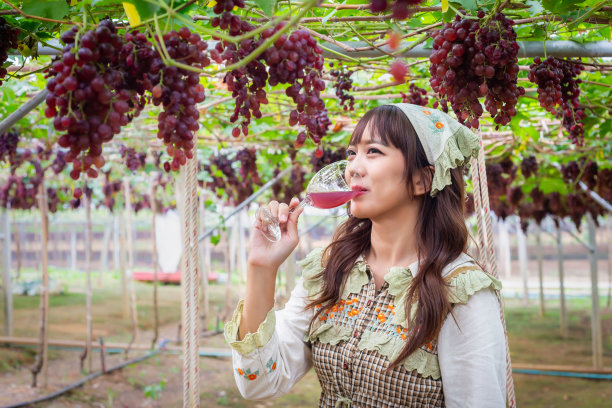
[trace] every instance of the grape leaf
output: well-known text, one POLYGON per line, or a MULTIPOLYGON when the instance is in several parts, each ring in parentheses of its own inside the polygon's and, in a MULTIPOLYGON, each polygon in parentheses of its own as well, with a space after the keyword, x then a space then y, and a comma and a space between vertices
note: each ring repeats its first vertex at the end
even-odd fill
POLYGON ((161 7, 155 4, 149 2, 145 0, 129 0, 125 3, 130 3, 134 5, 137 10, 141 20, 145 20, 154 16, 155 13, 160 14, 161 7))
POLYGON ((271 17, 274 15, 274 9, 276 2, 276 0, 254 0, 255 3, 259 6, 266 16, 271 17))
POLYGON ((533 16, 537 15, 543 12, 544 10, 543 6, 542 6, 541 2, 534 0, 526 0, 526 5, 530 6, 529 10, 529 14, 533 16))
POLYGON ((558 178, 554 178, 542 177, 540 180, 539 188, 544 194, 548 194, 552 192, 557 192, 563 194, 567 194, 567 186, 563 179, 558 178))
POLYGON ((65 1, 66 0, 52 0, 48 1, 30 0, 26 0, 22 2, 22 11, 27 14, 56 20, 60 20, 69 13, 69 8, 65 1))
POLYGON ((479 8, 479 6, 477 5, 475 0, 459 0, 459 4, 460 3, 462 8, 464 9, 472 12, 478 10, 479 8))

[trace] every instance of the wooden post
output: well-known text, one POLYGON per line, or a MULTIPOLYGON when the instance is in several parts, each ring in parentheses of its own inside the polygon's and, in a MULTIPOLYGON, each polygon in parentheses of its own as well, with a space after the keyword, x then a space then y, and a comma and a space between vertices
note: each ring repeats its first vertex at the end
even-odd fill
MULTIPOLYGON (((211 270, 210 259, 210 254, 209 239, 208 237, 199 243, 200 256, 199 259, 202 283, 201 298, 201 323, 202 331, 205 332, 208 330, 208 322, 210 313, 209 298, 209 287, 208 276, 211 270)), ((200 214, 200 234, 206 230, 205 217, 206 205, 205 207, 206 195, 202 190, 199 196, 200 214)))
POLYGON ((518 255, 521 272, 523 283, 523 299, 526 304, 529 300, 528 295, 528 266, 527 251, 526 238, 521 226, 519 217, 517 220, 517 237, 518 255))
MULTIPOLYGON (((92 245, 92 234, 91 211, 91 198, 87 196, 87 191, 83 195, 85 207, 86 223, 85 237, 86 275, 86 346, 85 351, 87 358, 87 369, 88 373, 92 373, 92 354, 91 350, 92 346, 92 296, 91 273, 92 245)), ((87 190, 87 185, 84 189, 87 190)))
POLYGON ((154 278, 153 287, 153 303, 154 325, 154 336, 152 340, 151 347, 153 349, 157 342, 159 331, 158 300, 158 270, 159 266, 157 249, 156 234, 156 223, 157 203, 156 199, 157 175, 154 171, 151 175, 150 188, 150 193, 149 195, 150 199, 152 216, 151 220, 152 224, 152 252, 153 274, 154 278))
POLYGON ((125 237, 125 231, 123 227, 124 223, 124 217, 121 213, 121 222, 117 224, 118 236, 118 242, 117 249, 119 256, 119 266, 121 281, 122 305, 122 313, 123 319, 130 319, 130 305, 128 283, 126 269, 126 255, 125 246, 126 242, 125 237))
POLYGON ((498 239, 499 247, 498 247, 500 255, 502 268, 504 271, 504 275, 506 279, 511 279, 511 251, 509 235, 508 231, 508 227, 506 221, 500 219, 497 221, 498 231, 498 239))
MULTIPOLYGON (((230 226, 227 231, 228 235, 229 253, 229 267, 233 274, 237 269, 237 246, 238 238, 237 221, 235 217, 230 220, 230 226)), ((240 275, 238 281, 240 283, 240 275)))
POLYGON ((103 274, 108 272, 110 267, 109 262, 109 250, 111 230, 112 228, 105 221, 104 225, 104 229, 103 242, 101 252, 101 260, 102 264, 98 276, 98 286, 102 286, 103 282, 103 274))
POLYGON ((597 260, 596 233, 596 229, 594 221, 590 213, 586 213, 588 227, 589 243, 590 247, 589 256, 591 279, 592 306, 591 323, 592 348, 593 354, 593 364, 595 368, 603 368, 603 349, 599 300, 597 260))
POLYGON ((564 280, 563 252, 562 247, 562 232, 560 226, 557 229, 557 239, 556 237, 557 244, 558 266, 559 273, 560 295, 560 333, 562 338, 566 338, 568 333, 567 324, 567 312, 565 299, 564 280))
POLYGON ((3 298, 4 302, 4 334, 8 336, 13 336, 13 299, 12 295, 11 258, 11 239, 10 216, 10 211, 7 207, 4 212, 3 217, 3 242, 2 240, 3 248, 3 280, 4 294, 3 298))
MULTIPOLYGON (((240 280, 241 284, 244 285, 246 281, 246 275, 247 253, 245 239, 244 221, 243 217, 245 216, 246 212, 246 208, 242 211, 236 215, 237 219, 238 241, 238 261, 240 280)), ((248 214, 247 217, 248 220, 248 214)))
POLYGON ((19 221, 14 221, 15 229, 15 238, 16 260, 16 279, 19 280, 20 278, 20 274, 22 266, 22 255, 21 246, 22 226, 19 221))
POLYGON ((227 230, 222 232, 222 241, 224 241, 224 247, 225 269, 227 272, 227 278, 225 296, 225 307, 223 312, 223 316, 224 319, 230 315, 233 306, 232 297, 232 270, 230 260, 230 247, 229 242, 230 238, 227 230))
POLYGON ((43 178, 39 186, 38 195, 38 204, 41 215, 41 236, 42 240, 41 244, 42 260, 42 282, 40 290, 40 320, 38 353, 36 361, 31 369, 33 375, 32 386, 37 387, 37 376, 42 368, 43 376, 42 385, 45 389, 47 385, 48 363, 48 312, 49 308, 48 277, 48 255, 47 251, 48 233, 48 209, 46 191, 43 178))
MULTIPOLYGON (((133 256, 133 243, 131 215, 132 214, 131 199, 130 181, 127 177, 123 179, 124 184, 125 210, 126 219, 125 220, 125 226, 127 245, 127 265, 125 274, 127 283, 129 287, 130 311, 130 315, 132 326, 130 346, 137 340, 138 334, 138 321, 136 300, 134 282, 132 274, 134 261, 133 256)), ((127 359, 130 348, 129 346, 125 351, 125 358, 127 359)))
POLYGON ((536 224, 536 243, 537 257, 538 267, 539 289, 539 296, 540 316, 544 317, 545 313, 544 285, 543 282, 543 257, 542 253, 541 232, 541 227, 536 224))
POLYGON ((70 226, 70 268, 73 272, 77 270, 77 234, 76 227, 75 225, 71 223, 70 226))
POLYGON ((607 308, 611 308, 612 296, 612 216, 609 215, 608 218, 608 283, 609 281, 607 300, 606 304, 607 308))
POLYGON ((120 242, 121 231, 120 224, 120 219, 119 221, 120 216, 115 212, 113 215, 113 251, 114 269, 118 270, 122 269, 121 265, 120 242))

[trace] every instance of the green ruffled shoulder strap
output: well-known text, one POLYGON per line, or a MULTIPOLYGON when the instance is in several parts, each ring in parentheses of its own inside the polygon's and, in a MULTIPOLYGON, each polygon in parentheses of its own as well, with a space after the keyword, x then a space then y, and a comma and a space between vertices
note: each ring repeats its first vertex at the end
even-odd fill
POLYGON ((457 268, 443 278, 449 283, 449 302, 453 304, 466 304, 470 296, 479 291, 486 288, 491 288, 495 290, 501 290, 502 286, 501 281, 493 276, 485 272, 477 264, 470 264, 465 266, 461 266, 457 268))

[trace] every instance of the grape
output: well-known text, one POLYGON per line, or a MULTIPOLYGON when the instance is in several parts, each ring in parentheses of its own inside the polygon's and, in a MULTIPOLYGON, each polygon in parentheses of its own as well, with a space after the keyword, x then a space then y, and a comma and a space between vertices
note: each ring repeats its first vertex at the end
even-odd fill
POLYGON ((537 174, 538 168, 538 164, 536 158, 533 156, 529 156, 529 157, 523 160, 521 164, 521 171, 524 177, 529 178, 533 173, 533 175, 537 174))
POLYGON ((603 198, 608 202, 612 202, 612 168, 605 169, 598 169, 596 192, 603 198))
POLYGON ((408 103, 416 105, 425 106, 428 104, 427 91, 419 87, 412 83, 409 88, 410 92, 408 96, 407 94, 401 93, 402 97, 402 103, 408 103))
POLYGON ((2 84, 2 79, 7 75, 7 70, 3 66, 5 62, 8 58, 8 51, 11 49, 16 49, 18 45, 18 37, 20 33, 20 30, 9 25, 4 18, 0 17, 0 39, 2 39, 0 42, 0 87, 2 84))
POLYGON ((17 146, 19 141, 19 137, 18 133, 13 131, 8 131, 10 132, 0 134, 0 162, 5 161, 13 162, 17 153, 17 146))
MULTIPOLYGON (((336 95, 339 99, 340 105, 344 107, 344 111, 354 110, 355 97, 347 93, 352 90, 352 79, 350 78, 354 71, 347 70, 339 63, 339 69, 330 70, 330 75, 335 78, 334 87, 336 90, 336 95)), ((297 124, 298 118, 297 111, 291 111, 295 113, 295 121, 297 124)), ((291 124, 291 117, 290 119, 290 126, 291 124)))
POLYGON ((128 148, 124 145, 120 145, 120 152, 121 156, 125 161, 126 167, 133 172, 135 172, 140 169, 144 169, 146 160, 146 153, 142 152, 138 152, 133 148, 128 148))
MULTIPOLYGON (((422 0, 398 0, 393 4, 392 16, 394 19, 401 20, 406 19, 411 14, 409 6, 414 6, 418 5, 424 1, 422 0)), ((375 13, 380 12, 387 10, 388 5, 386 0, 370 0, 370 10, 375 13)))
POLYGON ((263 185, 257 171, 256 162, 256 153, 254 149, 245 148, 237 152, 233 160, 229 154, 223 153, 211 156, 208 165, 204 165, 202 169, 212 175, 212 181, 208 182, 206 187, 214 191, 219 198, 225 198, 223 194, 227 194, 227 200, 232 204, 238 204, 253 194, 256 186, 263 185), (240 162, 240 168, 238 174, 232 164, 236 161, 240 162), (219 170, 223 176, 215 176, 216 170, 219 170))
POLYGON ((396 82, 404 82, 406 74, 407 74, 407 68, 405 64, 400 60, 396 59, 391 63, 389 71, 394 78, 396 82))
MULTIPOLYGON (((487 20, 462 19, 458 14, 453 23, 448 23, 434 34, 433 48, 430 57, 430 84, 444 107, 448 100, 460 123, 469 127, 478 128, 480 124, 479 120, 484 110, 478 98, 485 97, 484 107, 492 116, 497 128, 510 122, 511 117, 516 115, 516 105, 518 97, 524 94, 524 88, 517 86, 518 66, 518 46, 513 28, 514 22, 500 13, 487 20)), ((479 19, 483 18, 485 14, 478 12, 479 19)), ((436 100, 434 107, 439 106, 436 100)))
POLYGON ((563 126, 569 133, 571 141, 579 146, 583 143, 584 132, 582 120, 585 116, 584 111, 580 106, 578 100, 580 93, 579 85, 582 81, 576 77, 584 70, 584 66, 580 64, 580 60, 549 58, 543 61, 537 56, 531 65, 528 79, 538 85, 538 100, 541 106, 562 120, 563 126))

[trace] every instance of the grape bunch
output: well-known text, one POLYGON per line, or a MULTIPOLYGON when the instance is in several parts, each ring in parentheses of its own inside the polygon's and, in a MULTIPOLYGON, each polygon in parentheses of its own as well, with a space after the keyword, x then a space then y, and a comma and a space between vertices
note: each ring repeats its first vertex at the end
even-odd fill
MULTIPOLYGON (((290 112, 289 126, 301 125, 307 129, 299 133, 295 145, 302 145, 309 136, 318 145, 326 134, 331 122, 327 114, 327 110, 320 94, 325 88, 325 84, 322 78, 322 72, 324 61, 321 48, 313 37, 307 31, 299 29, 293 32, 288 36, 284 33, 274 42, 273 46, 264 53, 263 57, 267 64, 269 76, 268 83, 272 86, 279 84, 291 84, 285 91, 286 95, 292 98, 297 107, 290 112)), ((272 30, 262 32, 262 37, 267 38, 285 26, 283 21, 272 30)))
POLYGON ((549 57, 543 61, 537 56, 531 65, 528 79, 538 85, 538 100, 541 106, 562 120, 563 125, 569 133, 572 142, 578 145, 582 145, 584 134, 582 119, 586 116, 579 103, 580 90, 579 85, 583 81, 577 76, 584 70, 584 66, 580 64, 580 60, 560 59, 549 57))
MULTIPOLYGON (((418 5, 424 1, 422 0, 398 0, 393 4, 392 17, 397 20, 402 20, 408 18, 410 15, 410 6, 414 6, 418 5)), ((388 5, 387 0, 370 0, 370 10, 373 12, 382 12, 388 9, 388 5)))
POLYGON ((401 93, 402 97, 402 102, 416 105, 425 106, 428 104, 427 91, 419 87, 412 83, 409 88, 409 95, 401 93))
MULTIPOLYGON (((242 132, 243 136, 248 136, 248 128, 252 117, 261 118, 260 104, 268 104, 265 88, 268 78, 268 74, 265 67, 258 59, 254 59, 244 67, 227 72, 224 77, 224 81, 236 100, 235 108, 230 120, 233 124, 242 116, 241 126, 236 126, 232 131, 233 137, 239 137, 242 132)), ((218 42, 211 52, 211 58, 220 63, 224 62, 228 65, 235 64, 263 43, 263 32, 261 38, 253 38, 244 40, 237 46, 228 42, 218 42)), ((226 11, 219 17, 214 17, 211 24, 224 30, 228 29, 230 35, 236 36, 251 32, 255 27, 238 16, 226 11)), ((267 36, 271 30, 266 30, 267 36)))
POLYGON ((57 150, 56 155, 52 163, 51 164, 51 168, 56 175, 60 173, 66 168, 67 164, 65 158, 67 153, 61 150, 57 150))
POLYGON ((517 86, 517 78, 519 69, 517 56, 519 47, 516 41, 516 34, 513 29, 514 22, 500 13, 487 20, 483 11, 478 11, 478 20, 456 18, 453 23, 448 23, 434 34, 433 50, 430 56, 430 83, 434 91, 438 93, 442 103, 449 102, 459 121, 468 127, 478 128, 480 124, 479 119, 484 110, 478 98, 485 97, 485 107, 494 119, 497 128, 501 125, 507 125, 516 113, 517 98, 525 93, 524 88, 517 86))
POLYGON ((105 174, 105 181, 102 189, 104 197, 103 203, 107 208, 112 213, 116 203, 115 196, 121 192, 123 187, 123 183, 119 180, 117 181, 111 182, 108 174, 105 174))
POLYGON ((44 114, 49 118, 54 118, 54 128, 63 133, 58 140, 59 147, 70 148, 65 157, 66 161, 72 163, 71 177, 76 180, 83 171, 90 177, 97 177, 98 172, 94 167, 101 168, 104 163, 102 156, 102 144, 111 140, 129 120, 127 114, 134 109, 132 91, 122 88, 122 73, 119 67, 118 57, 123 45, 123 39, 119 36, 113 23, 108 19, 100 21, 98 27, 84 33, 79 33, 76 26, 62 34, 61 39, 66 45, 60 58, 55 60, 47 74, 47 88, 50 92, 46 99, 47 107, 44 114))
MULTIPOLYGON (((156 56, 153 61, 151 71, 153 75, 159 74, 159 83, 152 88, 153 103, 157 106, 161 104, 164 110, 158 117, 158 130, 157 137, 163 140, 167 146, 167 152, 174 160, 164 163, 164 168, 167 172, 171 170, 176 170, 189 159, 193 158, 194 133, 199 127, 198 121, 199 113, 196 104, 205 100, 204 88, 199 82, 199 73, 172 66, 164 66, 160 57, 156 56)), ((198 68, 204 68, 210 64, 210 60, 204 51, 207 49, 207 43, 201 39, 199 35, 190 31, 187 27, 182 27, 179 31, 170 31, 162 37, 169 56, 173 59, 190 66, 198 68)))
POLYGON ((6 76, 7 72, 6 68, 3 67, 3 65, 8 58, 8 50, 17 48, 18 44, 18 39, 20 32, 20 30, 9 25, 4 18, 0 17, 0 39, 2 39, 0 42, 0 87, 2 84, 2 79, 6 76))
POLYGON ((529 156, 521 162, 521 171, 524 177, 529 178, 533 173, 533 175, 537 174, 538 170, 538 164, 536 159, 535 156, 529 156))
POLYGON ((604 169, 598 169, 597 179, 596 192, 604 199, 609 202, 612 202, 612 168, 608 168, 604 169))
POLYGON ((335 150, 325 148, 320 151, 323 153, 319 156, 314 155, 311 159, 311 163, 313 167, 313 173, 316 173, 324 167, 332 163, 342 160, 346 159, 346 149, 342 147, 335 150))
POLYGON ((19 136, 17 132, 13 131, 8 131, 8 132, 0 134, 0 162, 4 161, 8 161, 12 162, 17 154, 17 147, 19 140, 19 136))
MULTIPOLYGON (((288 205, 293 197, 299 197, 304 190, 306 171, 299 162, 294 162, 292 170, 288 177, 288 179, 284 178, 272 186, 272 190, 274 199, 288 205)), ((278 176, 281 170, 279 167, 274 170, 274 177, 278 176)))
POLYGON ((146 160, 146 152, 138 152, 133 148, 128 148, 124 145, 120 145, 120 151, 121 157, 124 159, 126 167, 131 171, 134 172, 140 169, 144 169, 146 160))
MULTIPOLYGON (((336 96, 339 98, 340 106, 343 106, 345 112, 349 110, 353 111, 354 109, 355 97, 349 94, 352 89, 352 79, 350 78, 354 71, 346 70, 340 63, 338 69, 334 69, 330 71, 330 75, 335 78, 334 87, 336 90, 336 96)), ((329 65, 333 68, 333 63, 329 65)))
POLYGON ((232 204, 238 204, 253 194, 256 185, 262 185, 255 165, 256 159, 256 154, 254 149, 246 148, 237 152, 235 157, 231 157, 231 153, 222 153, 209 157, 209 165, 203 165, 203 170, 212 176, 212 180, 208 182, 206 187, 214 191, 219 198, 223 198, 226 193, 228 201, 232 204), (237 173, 235 167, 231 164, 238 160, 241 164, 240 170, 237 173))

